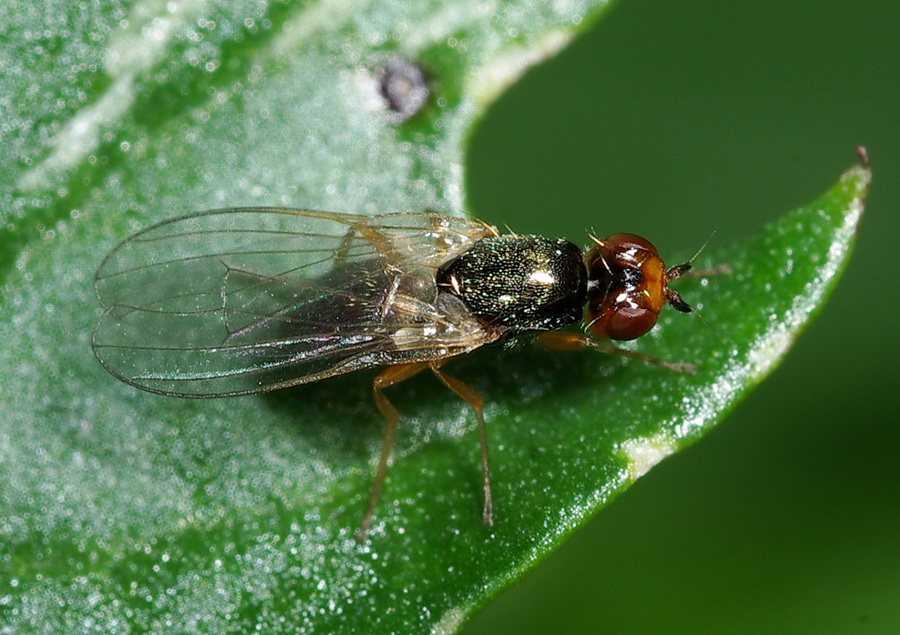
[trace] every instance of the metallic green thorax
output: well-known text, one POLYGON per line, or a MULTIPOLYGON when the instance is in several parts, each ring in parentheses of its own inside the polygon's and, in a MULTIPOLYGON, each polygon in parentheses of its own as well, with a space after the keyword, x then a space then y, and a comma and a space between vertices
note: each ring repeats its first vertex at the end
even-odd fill
POLYGON ((533 330, 552 330, 577 322, 582 318, 587 286, 587 274, 580 248, 566 240, 545 238, 538 236, 502 236, 482 239, 459 257, 443 266, 437 275, 437 283, 442 290, 458 296, 478 318, 491 325, 507 327, 515 332, 533 330))

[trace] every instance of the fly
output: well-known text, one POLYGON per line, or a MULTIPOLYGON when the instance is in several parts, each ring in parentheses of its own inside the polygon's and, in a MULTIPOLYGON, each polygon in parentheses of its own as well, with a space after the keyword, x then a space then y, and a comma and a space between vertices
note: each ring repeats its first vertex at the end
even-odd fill
POLYGON ((559 350, 592 349, 640 359, 678 371, 693 371, 690 365, 668 363, 636 352, 617 349, 606 340, 632 340, 651 330, 666 303, 682 313, 692 310, 668 284, 691 270, 690 262, 666 268, 653 244, 634 234, 616 234, 604 240, 594 238, 586 252, 565 239, 500 234, 495 226, 431 213, 363 216, 281 208, 233 208, 192 214, 155 224, 123 241, 105 258, 95 277, 96 292, 105 309, 93 336, 94 352, 107 371, 132 386, 161 395, 195 398, 234 396, 285 388, 372 367, 383 368, 373 381, 374 402, 387 424, 373 489, 358 537, 365 540, 380 492, 399 415, 383 390, 427 369, 473 409, 479 426, 484 500, 483 522, 492 525, 492 498, 482 396, 442 368, 447 360, 530 331, 548 348, 559 350), (557 330, 584 320, 583 333, 557 330))

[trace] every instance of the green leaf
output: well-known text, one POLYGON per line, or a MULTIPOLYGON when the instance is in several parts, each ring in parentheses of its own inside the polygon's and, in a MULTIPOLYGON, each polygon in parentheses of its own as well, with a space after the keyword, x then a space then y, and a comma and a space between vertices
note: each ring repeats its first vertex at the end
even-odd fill
POLYGON ((358 213, 463 209, 462 153, 466 135, 486 105, 527 67, 562 47, 582 23, 599 15, 594 3, 445 3, 359 3, 335 1, 315 4, 236 2, 220 7, 198 3, 4 5, 0 15, 7 55, 0 62, 5 107, 0 154, 3 160, 0 329, 0 466, 5 477, 0 499, 0 625, 14 631, 289 631, 452 631, 479 606, 515 579, 658 460, 700 437, 774 366, 823 301, 846 261, 869 184, 868 168, 855 167, 826 195, 743 244, 704 252, 697 265, 729 264, 732 273, 678 285, 710 326, 691 316, 670 315, 634 348, 670 360, 697 363, 693 377, 589 353, 550 353, 525 344, 509 350, 484 349, 448 367, 484 395, 493 462, 495 526, 482 527, 477 431, 468 409, 429 377, 414 378, 389 394, 404 416, 368 545, 354 541, 371 485, 382 425, 371 401, 370 372, 263 396, 188 402, 138 392, 104 374, 90 352, 90 334, 99 313, 91 278, 105 251, 139 227, 184 212, 227 205, 289 205, 358 213), (421 113, 404 122, 385 108, 377 87, 380 68, 397 56, 419 62, 430 76, 432 98, 421 113))

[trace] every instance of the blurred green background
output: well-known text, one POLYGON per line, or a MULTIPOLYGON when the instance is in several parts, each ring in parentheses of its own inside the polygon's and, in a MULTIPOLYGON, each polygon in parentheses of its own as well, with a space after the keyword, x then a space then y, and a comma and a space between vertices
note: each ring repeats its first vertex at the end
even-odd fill
POLYGON ((494 106, 472 140, 469 165, 470 205, 474 215, 500 225, 515 217, 514 231, 564 235, 583 243, 586 228, 599 232, 632 231, 649 236, 664 254, 688 255, 716 231, 713 246, 740 240, 783 212, 818 196, 855 158, 854 145, 866 145, 873 163, 874 185, 853 261, 831 302, 788 357, 783 365, 711 435, 689 450, 663 462, 527 578, 488 606, 467 628, 465 633, 900 633, 900 424, 898 414, 898 296, 895 285, 900 216, 900 5, 893 1, 720 3, 712 1, 621 0, 599 24, 556 59, 535 69, 494 106))

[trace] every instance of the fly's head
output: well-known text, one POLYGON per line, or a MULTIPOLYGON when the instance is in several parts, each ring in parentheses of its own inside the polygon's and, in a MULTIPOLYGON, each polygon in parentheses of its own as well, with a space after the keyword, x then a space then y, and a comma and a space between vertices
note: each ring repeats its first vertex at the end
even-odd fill
POLYGON ((676 265, 667 269, 654 245, 642 237, 627 233, 619 233, 602 240, 591 237, 594 243, 585 255, 585 264, 588 271, 588 306, 587 327, 597 337, 616 340, 632 340, 649 332, 657 322, 661 310, 667 303, 680 312, 688 313, 693 310, 668 284, 691 270, 691 262, 676 265))

